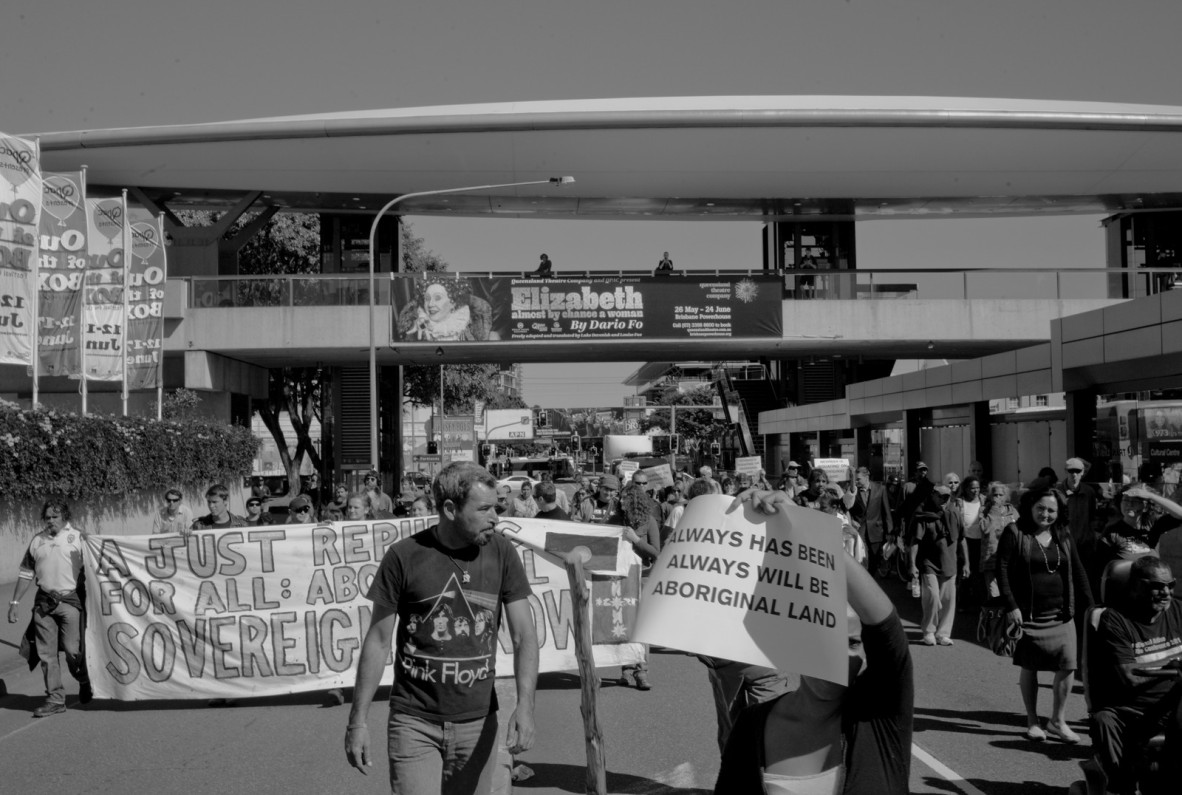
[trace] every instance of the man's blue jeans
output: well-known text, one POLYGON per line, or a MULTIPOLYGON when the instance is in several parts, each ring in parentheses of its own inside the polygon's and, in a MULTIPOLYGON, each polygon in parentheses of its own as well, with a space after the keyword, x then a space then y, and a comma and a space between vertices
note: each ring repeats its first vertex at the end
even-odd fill
POLYGON ((498 731, 497 716, 495 712, 483 718, 457 722, 435 721, 392 711, 388 725, 388 745, 391 790, 399 795, 481 795, 490 792, 498 731))
POLYGON ((79 683, 89 682, 82 651, 82 614, 77 608, 65 602, 58 602, 49 612, 45 612, 40 601, 34 606, 33 617, 37 652, 41 660, 48 703, 65 704, 65 690, 62 678, 59 651, 64 654, 69 671, 79 683))

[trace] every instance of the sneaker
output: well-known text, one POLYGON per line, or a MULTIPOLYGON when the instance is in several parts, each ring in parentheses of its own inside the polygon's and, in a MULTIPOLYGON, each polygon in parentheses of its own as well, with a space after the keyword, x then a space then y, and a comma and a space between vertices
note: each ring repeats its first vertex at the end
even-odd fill
POLYGON ((79 687, 79 703, 83 705, 90 703, 93 698, 93 692, 91 684, 88 682, 82 682, 79 687))
POLYGON ((1052 722, 1048 722, 1046 726, 1046 734, 1068 744, 1076 744, 1081 741, 1081 737, 1076 733, 1066 724, 1056 724, 1052 722))
POLYGON ((41 718, 67 712, 66 704, 61 702, 45 702, 33 711, 33 718, 41 718))
POLYGON ((637 689, 644 691, 650 690, 652 686, 648 679, 646 671, 637 671, 635 674, 636 685, 637 689))
POLYGON ((1024 735, 1026 738, 1032 741, 1039 742, 1046 740, 1046 732, 1038 725, 1036 724, 1028 727, 1024 735))
POLYGON ((922 640, 923 644, 927 646, 935 646, 937 642, 934 634, 925 634, 922 640))
POLYGON ((618 680, 618 685, 626 687, 635 685, 630 676, 631 672, 632 673, 630 669, 621 669, 621 675, 618 680))
POLYGON ((951 638, 944 636, 937 636, 936 641, 937 645, 942 646, 953 646, 954 644, 951 638))

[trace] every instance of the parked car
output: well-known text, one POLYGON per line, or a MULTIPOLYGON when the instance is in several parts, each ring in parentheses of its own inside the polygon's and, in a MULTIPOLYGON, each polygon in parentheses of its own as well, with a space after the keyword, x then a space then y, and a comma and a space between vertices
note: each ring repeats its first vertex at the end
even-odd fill
POLYGON ((505 485, 509 485, 513 497, 519 496, 521 485, 527 482, 531 483, 536 493, 536 487, 541 481, 524 474, 515 474, 497 482, 498 487, 505 485))

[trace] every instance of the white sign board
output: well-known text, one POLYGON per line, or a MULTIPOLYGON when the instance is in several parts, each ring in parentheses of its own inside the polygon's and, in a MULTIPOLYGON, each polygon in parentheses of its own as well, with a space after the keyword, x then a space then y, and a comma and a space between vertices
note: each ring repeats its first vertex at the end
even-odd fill
POLYGON ((484 421, 483 426, 477 425, 479 430, 482 426, 483 432, 479 434, 484 441, 497 442, 509 442, 533 440, 535 436, 532 413, 529 409, 491 409, 484 412, 484 421))
POLYGON ((820 469, 825 472, 831 483, 843 482, 852 480, 852 471, 848 460, 844 458, 815 458, 813 464, 814 468, 820 469))
POLYGON ((763 468, 762 459, 758 456, 750 456, 748 457, 739 457, 735 459, 735 470, 736 474, 748 474, 753 480, 758 479, 759 473, 763 468))
POLYGON ((799 673, 846 684, 848 647, 845 569, 840 520, 833 516, 793 505, 782 505, 777 514, 762 514, 745 504, 732 508, 734 498, 707 494, 690 501, 674 533, 670 535, 643 588, 640 612, 632 640, 799 673))
POLYGON ((621 461, 617 468, 619 475, 623 481, 623 485, 629 483, 633 474, 639 470, 639 464, 635 461, 621 461))
POLYGON ((650 486, 659 492, 668 486, 675 485, 671 467, 667 463, 647 468, 643 470, 649 477, 649 482, 650 486))

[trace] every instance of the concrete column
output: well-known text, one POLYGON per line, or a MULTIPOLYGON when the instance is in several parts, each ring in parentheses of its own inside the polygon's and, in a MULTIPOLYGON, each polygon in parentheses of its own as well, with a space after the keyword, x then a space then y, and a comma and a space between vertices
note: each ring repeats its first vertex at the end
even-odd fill
MULTIPOLYGON (((988 401, 977 401, 969 405, 970 421, 970 443, 969 448, 970 460, 980 462, 987 480, 993 476, 992 436, 988 401)), ((982 492, 987 484, 982 483, 982 492)))
POLYGON ((854 428, 857 454, 854 467, 866 466, 867 468, 871 468, 871 451, 872 427, 867 425, 854 428))
MULTIPOLYGON (((1093 442, 1096 424, 1098 392, 1093 388, 1065 392, 1066 415, 1065 420, 1068 455, 1080 457, 1095 465, 1095 454, 1093 442)), ((1097 477, 1102 473, 1097 471, 1093 477, 1097 477)))
POLYGON ((904 436, 903 443, 904 479, 910 478, 914 471, 915 462, 922 459, 920 427, 924 417, 924 411, 916 409, 908 409, 903 412, 903 424, 904 436))

